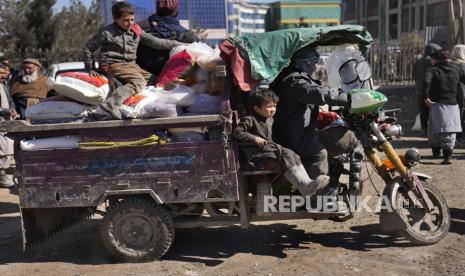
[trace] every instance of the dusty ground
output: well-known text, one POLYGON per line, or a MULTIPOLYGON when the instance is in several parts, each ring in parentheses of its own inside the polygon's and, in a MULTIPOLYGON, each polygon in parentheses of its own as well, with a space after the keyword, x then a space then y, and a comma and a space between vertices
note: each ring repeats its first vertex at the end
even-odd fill
MULTIPOLYGON (((14 192, 6 189, 0 190, 0 275, 186 275, 239 275, 248 274, 271 275, 297 274, 316 275, 374 275, 452 275, 465 274, 465 193, 464 187, 465 165, 465 151, 462 145, 455 152, 456 159, 451 166, 439 165, 440 160, 433 160, 425 138, 416 137, 414 133, 407 132, 407 136, 394 144, 399 151, 412 146, 420 148, 424 158, 416 170, 434 176, 434 182, 447 198, 452 217, 452 225, 449 235, 438 244, 426 247, 416 247, 400 238, 394 238, 379 234, 377 215, 363 212, 359 218, 343 223, 323 221, 290 221, 256 225, 246 231, 238 227, 207 229, 177 230, 175 244, 162 261, 139 264, 117 264, 112 262, 101 246, 97 233, 99 219, 91 220, 79 228, 58 236, 27 255, 21 253, 20 219, 17 205, 18 199, 14 192)), ((410 88, 386 91, 391 101, 388 108, 399 106, 403 109, 400 115, 405 129, 409 129, 413 121, 415 97, 410 88)), ((383 186, 379 178, 374 177, 375 185, 379 190, 383 186)), ((374 190, 367 181, 367 193, 375 195, 374 190)))

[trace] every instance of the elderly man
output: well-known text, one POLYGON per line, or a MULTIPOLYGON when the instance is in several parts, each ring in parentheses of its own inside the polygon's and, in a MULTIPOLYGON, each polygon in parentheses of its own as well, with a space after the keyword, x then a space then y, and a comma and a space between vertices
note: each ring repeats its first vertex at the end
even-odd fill
MULTIPOLYGON (((0 122, 9 119, 13 119, 17 117, 14 104, 10 96, 6 83, 10 76, 10 69, 8 64, 0 63, 0 122)), ((10 166, 12 160, 13 150, 13 141, 10 139, 4 136, 4 133, 0 133, 0 188, 9 188, 14 186, 12 179, 7 176, 6 171, 10 166)))
POLYGON ((15 102, 16 108, 20 115, 21 119, 25 119, 25 109, 30 106, 39 103, 42 99, 46 98, 50 89, 47 84, 48 77, 42 75, 41 71, 42 65, 37 59, 28 58, 23 61, 20 73, 11 80, 10 87, 10 92, 15 102))

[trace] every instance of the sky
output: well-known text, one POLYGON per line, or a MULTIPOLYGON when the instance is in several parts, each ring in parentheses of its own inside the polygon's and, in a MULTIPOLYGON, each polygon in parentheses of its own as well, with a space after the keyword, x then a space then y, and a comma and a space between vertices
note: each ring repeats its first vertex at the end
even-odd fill
MULTIPOLYGON (((70 0, 57 0, 56 4, 55 5, 55 9, 59 11, 63 8, 61 7, 68 6, 70 4, 70 0)), ((92 1, 93 0, 81 0, 84 5, 89 6, 92 1)))
MULTIPOLYGON (((55 9, 56 11, 60 11, 62 8, 63 7, 69 5, 70 1, 71 0, 57 0, 57 2, 55 5, 55 9)), ((279 0, 255 0, 251 2, 255 2, 260 3, 258 2, 266 3, 278 1, 279 0)), ((93 0, 81 0, 84 5, 89 6, 92 1, 93 0)))

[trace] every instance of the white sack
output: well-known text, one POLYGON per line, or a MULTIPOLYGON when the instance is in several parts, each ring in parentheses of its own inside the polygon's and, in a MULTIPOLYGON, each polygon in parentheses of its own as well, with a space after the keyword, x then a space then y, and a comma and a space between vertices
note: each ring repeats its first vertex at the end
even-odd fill
POLYGON ((108 82, 98 87, 86 81, 76 78, 69 76, 58 75, 55 81, 51 80, 50 81, 53 85, 54 90, 59 94, 80 102, 91 105, 97 105, 103 102, 107 96, 110 88, 108 82))
POLYGON ((163 103, 171 104, 175 104, 181 106, 188 106, 195 102, 195 93, 190 87, 182 85, 178 85, 172 90, 168 91, 158 88, 151 86, 144 89, 142 93, 146 96, 151 96, 149 95, 155 96, 154 100, 163 103))
POLYGON ((79 140, 78 136, 58 136, 60 137, 45 138, 29 140, 24 140, 20 142, 20 149, 27 151, 45 149, 66 149, 79 148, 79 143, 78 145, 79 140))

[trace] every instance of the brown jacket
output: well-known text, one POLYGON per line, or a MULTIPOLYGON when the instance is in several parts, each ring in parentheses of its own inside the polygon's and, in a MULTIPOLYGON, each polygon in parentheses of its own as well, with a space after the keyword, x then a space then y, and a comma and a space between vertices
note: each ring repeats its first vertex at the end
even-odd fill
POLYGON ((126 31, 121 29, 114 23, 104 27, 85 44, 84 49, 84 63, 86 69, 93 69, 93 53, 100 49, 99 58, 99 64, 100 66, 108 64, 125 62, 134 63, 136 59, 136 54, 138 45, 141 44, 149 46, 155 49, 166 50, 170 50, 175 47, 183 44, 176 41, 158 38, 146 33, 142 29, 140 34, 138 34, 132 29, 126 31))
POLYGON ((48 78, 45 76, 40 76, 37 80, 30 83, 23 83, 21 75, 18 75, 12 79, 10 86, 10 92, 13 98, 22 97, 28 97, 43 99, 47 97, 47 93, 49 92, 49 88, 47 84, 48 78))

